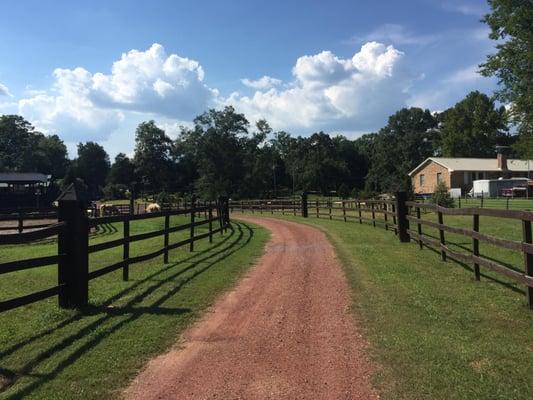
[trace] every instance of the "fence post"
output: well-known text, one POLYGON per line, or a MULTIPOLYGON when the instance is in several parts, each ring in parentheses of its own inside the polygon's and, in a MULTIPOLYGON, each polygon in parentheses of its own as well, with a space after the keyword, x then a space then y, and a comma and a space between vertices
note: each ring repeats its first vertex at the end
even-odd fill
POLYGON ((22 233, 23 231, 23 213, 24 212, 20 211, 18 213, 18 233, 22 233))
MULTIPOLYGON (((479 257, 479 240, 473 236, 472 241, 472 245, 473 255, 477 257, 478 255, 479 257)), ((473 231, 475 232, 479 232, 479 214, 474 214, 473 217, 473 231)), ((474 263, 474 268, 475 278, 478 282, 480 279, 480 271, 479 264, 475 262, 474 263)))
MULTIPOLYGON (((524 220, 522 221, 523 229, 523 242, 529 244, 533 243, 532 228, 531 221, 524 220)), ((533 276, 533 254, 528 253, 524 251, 525 274, 529 276, 533 276)), ((528 307, 533 310, 533 287, 527 285, 527 293, 528 307)))
POLYGON ((190 223, 190 236, 189 251, 192 252, 194 251, 194 233, 195 213, 195 205, 196 201, 195 196, 192 196, 191 202, 190 223))
POLYGON ((409 222, 407 218, 408 211, 406 203, 407 199, 407 192, 396 192, 396 216, 398 231, 398 235, 400 242, 410 242, 410 236, 408 231, 409 227, 409 222))
POLYGON ((481 208, 483 208, 484 198, 484 191, 482 191, 481 194, 481 208))
POLYGON ((164 225, 165 232, 164 235, 164 262, 166 265, 169 261, 168 257, 169 255, 168 247, 169 245, 169 232, 168 232, 170 225, 170 216, 167 211, 165 216, 164 225))
POLYGON ((373 201, 371 204, 371 209, 372 221, 373 227, 376 227, 375 213, 375 209, 373 201))
POLYGON ((308 210, 307 193, 305 192, 303 192, 301 196, 301 207, 302 217, 307 218, 308 218, 308 210))
POLYGON ((134 214, 135 208, 134 210, 135 204, 135 193, 133 189, 130 192, 129 212, 130 214, 134 214))
POLYGON ((319 200, 316 200, 316 214, 317 218, 320 218, 319 213, 319 200))
POLYGON ((85 205, 75 187, 72 183, 59 197, 57 200, 59 204, 58 213, 58 221, 67 223, 64 230, 58 235, 58 253, 65 255, 60 258, 58 265, 59 301, 59 306, 63 308, 76 308, 86 306, 88 302, 88 243, 89 225, 87 216, 85 214, 85 205))
POLYGON ((329 219, 332 220, 332 200, 330 199, 328 199, 329 215, 329 219))
POLYGON ((509 210, 509 197, 507 197, 506 200, 506 209, 509 210))
POLYGON ((388 213, 387 215, 388 209, 388 205, 387 203, 383 203, 384 217, 385 230, 389 231, 388 230, 388 213))
POLYGON ((128 281, 129 277, 129 253, 130 245, 129 247, 130 225, 130 221, 129 216, 125 216, 123 223, 123 237, 124 241, 123 248, 123 266, 122 270, 123 274, 123 281, 128 281))
MULTIPOLYGON (((440 228, 439 226, 439 236, 440 240, 441 248, 440 253, 441 251, 441 257, 444 262, 447 258, 445 250, 442 248, 445 244, 445 238, 444 231, 441 226, 440 228)), ((440 211, 438 211, 438 223, 439 225, 443 225, 444 224, 443 219, 443 213, 440 211)))
POLYGON ((359 201, 357 201, 357 205, 359 218, 359 223, 362 224, 362 217, 361 202, 359 201))
POLYGON ((210 200, 209 202, 209 209, 208 213, 209 223, 208 222, 209 228, 209 243, 211 243, 213 242, 212 225, 212 204, 210 200))
POLYGON ((423 245, 422 236, 423 232, 422 231, 422 225, 420 221, 421 219, 421 212, 420 207, 415 206, 416 211, 417 225, 417 233, 419 237, 418 244, 419 242, 419 248, 422 249, 423 249, 423 245))
POLYGON ((342 200, 342 204, 343 218, 344 222, 347 222, 346 215, 345 202, 346 201, 342 200))

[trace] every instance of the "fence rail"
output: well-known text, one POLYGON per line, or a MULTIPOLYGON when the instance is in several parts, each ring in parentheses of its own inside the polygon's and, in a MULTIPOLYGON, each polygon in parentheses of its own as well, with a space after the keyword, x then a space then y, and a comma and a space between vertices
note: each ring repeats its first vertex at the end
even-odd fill
POLYGON ((164 263, 168 263, 168 251, 188 245, 190 251, 194 251, 194 243, 207 238, 212 243, 214 234, 218 233, 222 234, 229 226, 229 211, 227 199, 221 197, 218 202, 196 207, 193 201, 190 208, 146 214, 128 215, 130 214, 92 218, 87 217, 86 212, 80 201, 76 200, 75 190, 72 186, 69 191, 74 191, 74 199, 59 201, 58 218, 60 222, 35 231, 0 235, 0 245, 11 244, 27 244, 34 241, 57 236, 57 254, 53 255, 0 263, 0 275, 30 269, 53 265, 58 265, 58 285, 50 288, 0 302, 0 312, 5 311, 58 295, 59 306, 66 308, 80 307, 87 304, 89 294, 88 285, 89 281, 122 268, 124 281, 129 279, 129 267, 134 264, 149 260, 162 255, 164 263), (123 223, 123 234, 121 238, 89 245, 89 231, 91 227, 111 223, 123 223), (89 255, 116 247, 123 247, 122 260, 89 272, 89 255), (152 218, 164 218, 164 228, 153 231, 130 235, 130 221, 152 218), (130 257, 130 243, 141 241, 162 236, 161 248, 149 253, 130 257), (189 230, 189 238, 170 243, 170 233, 189 230), (170 220, 171 216, 189 216, 191 222, 171 227, 170 220), (195 228, 208 224, 208 232, 198 233, 195 228), (196 220, 196 216, 203 214, 206 219, 196 220))
MULTIPOLYGON (((308 200, 305 193, 298 203, 293 199, 291 204, 299 211, 296 215, 348 222, 370 223, 375 227, 379 225, 394 232, 402 242, 416 242, 421 249, 425 246, 439 252, 444 262, 448 259, 472 265, 476 280, 480 280, 480 267, 486 268, 511 279, 520 284, 526 285, 528 307, 533 310, 533 239, 532 230, 533 212, 515 209, 501 209, 476 207, 462 208, 447 208, 428 203, 407 201, 406 193, 399 192, 394 200, 381 199, 377 200, 308 200), (521 221, 522 227, 522 241, 510 240, 478 232, 480 217, 500 218, 521 221), (480 255, 480 243, 484 243, 500 248, 522 253, 524 261, 523 272, 494 260, 480 255), (453 249, 447 244, 445 233, 457 234, 468 238, 473 246, 466 252, 460 252, 453 249), (460 216, 472 218, 472 229, 444 224, 445 216, 460 216), (424 227, 438 230, 438 239, 426 233, 424 227), (430 213, 436 214, 438 223, 423 218, 430 213)), ((237 202, 232 202, 230 207, 233 212, 279 212, 284 213, 280 206, 285 200, 245 200, 237 202)))

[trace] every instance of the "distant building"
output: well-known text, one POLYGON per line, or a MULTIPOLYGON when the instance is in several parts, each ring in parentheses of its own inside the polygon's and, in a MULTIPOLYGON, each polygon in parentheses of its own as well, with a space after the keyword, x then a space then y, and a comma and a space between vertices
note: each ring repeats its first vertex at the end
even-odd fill
POLYGON ((460 189, 463 194, 468 192, 472 189, 474 180, 522 177, 530 178, 530 168, 533 168, 533 160, 507 159, 504 154, 498 154, 496 158, 454 158, 432 157, 428 158, 409 173, 412 183, 412 187, 415 194, 422 195, 428 195, 433 193, 438 182, 443 181, 449 189, 460 189))
POLYGON ((37 208, 49 205, 47 199, 47 195, 51 180, 51 175, 39 173, 0 172, 0 209, 4 212, 21 208, 37 208))

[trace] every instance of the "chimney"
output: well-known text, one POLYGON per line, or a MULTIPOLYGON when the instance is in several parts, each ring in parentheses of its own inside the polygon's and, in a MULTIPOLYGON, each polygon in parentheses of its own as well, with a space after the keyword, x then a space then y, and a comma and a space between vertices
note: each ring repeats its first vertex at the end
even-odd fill
POLYGON ((498 169, 499 169, 503 172, 507 171, 508 170, 507 163, 507 157, 503 152, 499 152, 497 155, 497 161, 498 169))

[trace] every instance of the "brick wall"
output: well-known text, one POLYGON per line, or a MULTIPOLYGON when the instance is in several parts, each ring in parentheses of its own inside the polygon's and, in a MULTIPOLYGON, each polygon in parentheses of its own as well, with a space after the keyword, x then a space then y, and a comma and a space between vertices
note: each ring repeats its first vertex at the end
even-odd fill
POLYGON ((438 164, 431 160, 425 167, 412 176, 412 185, 414 193, 433 193, 435 188, 437 184, 437 173, 441 173, 442 179, 448 188, 451 188, 450 175, 448 169, 438 164), (420 183, 420 175, 424 175, 424 183, 422 186, 420 183))

